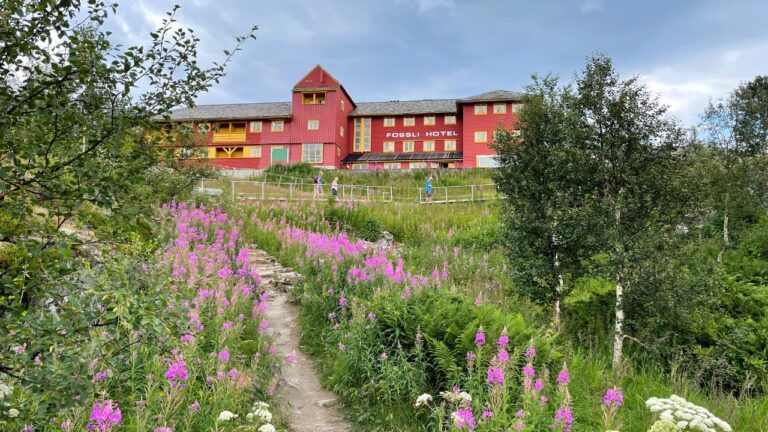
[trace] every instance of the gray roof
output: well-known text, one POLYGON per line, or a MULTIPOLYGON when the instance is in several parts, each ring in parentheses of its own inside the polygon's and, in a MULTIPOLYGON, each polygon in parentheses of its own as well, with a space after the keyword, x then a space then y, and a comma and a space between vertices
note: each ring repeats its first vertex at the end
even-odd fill
POLYGON ((456 99, 428 99, 426 100, 404 101, 374 102, 360 102, 350 115, 356 116, 395 115, 412 115, 438 113, 457 113, 456 99))
POLYGON ((191 121, 214 120, 243 120, 263 118, 291 118, 291 102, 276 102, 274 103, 254 103, 232 104, 202 105, 198 105, 192 108, 183 108, 172 111, 170 118, 173 121, 191 121))
POLYGON ((365 162, 407 161, 438 161, 461 160, 463 152, 411 152, 409 153, 356 153, 348 154, 342 161, 342 163, 365 162))
POLYGON ((470 102, 482 102, 505 101, 522 101, 524 96, 523 93, 504 90, 496 90, 487 92, 458 100, 459 103, 470 102))

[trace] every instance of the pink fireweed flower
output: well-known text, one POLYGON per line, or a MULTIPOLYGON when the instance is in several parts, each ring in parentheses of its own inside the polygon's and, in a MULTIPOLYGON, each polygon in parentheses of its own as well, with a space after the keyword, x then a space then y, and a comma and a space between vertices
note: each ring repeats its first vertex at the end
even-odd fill
POLYGON ((231 329, 233 327, 233 323, 231 321, 227 321, 222 324, 222 331, 226 331, 231 329))
POLYGON ((197 411, 200 407, 200 405, 199 401, 195 400, 193 403, 188 406, 188 411, 193 412, 197 411))
POLYGON ((481 296, 477 296, 474 301, 474 305, 477 307, 479 307, 482 303, 481 296))
POLYGON ((488 418, 493 417, 493 412, 488 410, 484 410, 482 414, 481 413, 481 418, 484 419, 488 418))
POLYGON ((403 292, 401 296, 402 299, 407 299, 411 297, 412 295, 412 293, 410 289, 406 288, 403 292))
POLYGON ((291 353, 291 354, 286 355, 286 363, 295 363, 297 360, 297 358, 295 354, 291 353))
POLYGON ((268 329, 269 324, 267 320, 264 320, 259 324, 258 329, 261 333, 262 332, 268 329))
POLYGON ((186 343, 193 343, 195 339, 193 335, 188 333, 186 333, 180 337, 180 341, 186 343))
POLYGON ((339 305, 342 309, 343 308, 347 305, 347 298, 343 296, 342 295, 339 299, 339 305))
POLYGON ((461 429, 465 428, 471 430, 476 426, 476 422, 473 415, 471 408, 467 407, 462 407, 452 414, 454 426, 461 429))
POLYGON ((346 346, 343 343, 339 342, 338 345, 338 349, 341 351, 345 351, 346 346))
POLYGON ((501 364, 505 364, 509 362, 509 356, 508 352, 504 349, 500 349, 496 356, 499 363, 501 364))
POLYGON ((122 422, 122 416, 119 407, 110 400, 106 400, 101 403, 97 402, 93 404, 91 413, 87 427, 88 431, 93 431, 104 432, 111 431, 113 427, 120 425, 122 422))
POLYGON ((467 361, 475 361, 476 359, 476 355, 472 352, 468 352, 467 351, 466 356, 467 361))
POLYGON ((498 345, 502 348, 507 348, 509 344, 509 336, 508 338, 506 327, 502 330, 502 333, 497 341, 497 345, 498 345))
POLYGON ((225 378, 225 373, 222 371, 218 371, 216 375, 216 379, 221 380, 225 378))
POLYGON ((25 424, 22 429, 23 432, 33 432, 34 430, 33 426, 26 424, 25 424))
POLYGON ((475 338, 475 343, 479 348, 479 346, 483 346, 486 342, 486 337, 484 332, 481 326, 476 333, 475 338))
POLYGON ((70 420, 66 420, 60 424, 60 429, 63 431, 71 431, 74 429, 74 425, 72 421, 70 420))
POLYGON ((608 389, 604 395, 602 400, 604 405, 608 406, 619 407, 623 405, 623 393, 618 388, 614 387, 608 389))
POLYGON ((218 360, 221 362, 228 362, 230 357, 230 356, 229 352, 227 348, 224 348, 218 355, 218 360))
POLYGON ((334 321, 336 318, 336 312, 333 311, 328 314, 328 316, 329 320, 334 321))
POLYGON ((179 358, 176 362, 172 363, 168 368, 165 374, 166 380, 173 386, 175 386, 188 379, 188 372, 185 363, 183 359, 179 358))
POLYGON ((232 368, 228 373, 230 379, 233 380, 237 380, 238 376, 239 376, 239 372, 236 368, 232 368))
POLYGON ((527 365, 522 368, 522 372, 525 377, 532 377, 535 375, 535 371, 533 367, 529 365, 527 365))
POLYGON ((95 383, 103 380, 109 377, 111 373, 111 369, 108 369, 95 373, 92 380, 95 383))
POLYGON ((541 405, 546 405, 548 402, 548 398, 544 396, 542 396, 541 395, 540 400, 541 405))
POLYGON ((564 369, 564 370, 559 373, 556 379, 556 382, 560 385, 567 385, 570 381, 570 377, 568 371, 564 369))
POLYGON ((377 317, 375 313, 373 312, 369 312, 367 316, 370 321, 375 321, 377 317))
POLYGON ((499 366, 495 365, 491 365, 488 369, 487 374, 487 382, 492 385, 499 385, 504 384, 504 377, 503 372, 499 366))
POLYGON ((526 348, 524 356, 529 360, 532 360, 536 355, 536 350, 533 346, 526 348))
POLYGON ((570 408, 566 406, 562 406, 558 408, 555 417, 555 421, 551 428, 554 429, 558 429, 567 432, 571 432, 571 425, 573 421, 572 413, 570 408))
POLYGON ((159 427, 155 428, 153 432, 173 432, 171 428, 169 427, 161 426, 163 427, 159 427))
POLYGON ((543 384, 542 380, 538 379, 536 381, 535 379, 534 386, 533 384, 535 390, 540 391, 543 389, 543 384))
POLYGON ((516 413, 515 417, 522 419, 525 418, 525 412, 524 410, 520 410, 516 413))
POLYGON ((523 421, 519 420, 513 425, 513 429, 517 431, 521 431, 524 428, 525 424, 523 421))

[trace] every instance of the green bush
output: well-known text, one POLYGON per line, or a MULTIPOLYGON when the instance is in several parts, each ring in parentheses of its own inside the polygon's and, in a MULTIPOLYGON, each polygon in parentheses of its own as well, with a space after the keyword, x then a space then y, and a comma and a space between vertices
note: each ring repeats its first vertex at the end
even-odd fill
POLYGON ((372 242, 379 240, 382 236, 382 231, 381 226, 377 220, 373 218, 368 218, 363 221, 358 233, 359 237, 365 240, 372 242))

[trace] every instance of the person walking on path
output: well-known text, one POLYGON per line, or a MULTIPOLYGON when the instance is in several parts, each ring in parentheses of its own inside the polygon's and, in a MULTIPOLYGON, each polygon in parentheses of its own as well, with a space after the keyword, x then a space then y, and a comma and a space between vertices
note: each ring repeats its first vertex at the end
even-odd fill
POLYGON ((338 194, 338 177, 335 177, 332 182, 331 185, 331 193, 335 198, 338 194))
POLYGON ((432 183, 433 177, 430 175, 425 184, 426 200, 429 203, 433 202, 432 201, 432 183))
POLYGON ((316 177, 314 179, 313 184, 314 182, 313 200, 316 200, 318 197, 323 195, 322 182, 322 177, 323 173, 321 170, 316 177))

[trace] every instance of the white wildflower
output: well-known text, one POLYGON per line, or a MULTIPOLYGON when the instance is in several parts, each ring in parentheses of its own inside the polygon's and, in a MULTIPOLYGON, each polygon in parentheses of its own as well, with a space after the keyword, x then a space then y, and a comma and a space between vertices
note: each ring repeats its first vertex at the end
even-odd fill
POLYGON ((259 417, 262 421, 267 423, 271 423, 272 419, 272 414, 267 410, 263 408, 259 408, 255 410, 254 409, 253 414, 257 417, 259 417))
POLYGON ((651 412, 660 412, 659 418, 663 421, 668 421, 676 424, 677 428, 684 430, 698 430, 704 432, 718 432, 715 426, 725 432, 732 432, 731 427, 727 423, 715 416, 707 409, 694 404, 677 395, 673 395, 666 399, 661 399, 653 397, 648 399, 646 403, 651 412))
POLYGON ((428 404, 433 399, 431 395, 427 393, 424 393, 417 398, 415 405, 417 407, 428 404))
POLYGON ((270 424, 266 424, 260 427, 259 426, 258 432, 275 432, 276 430, 274 426, 270 424))
POLYGON ((18 416, 20 413, 17 409, 13 408, 11 408, 8 412, 9 417, 14 418, 18 417, 18 416))
POLYGON ((271 406, 270 405, 262 401, 258 401, 253 404, 254 409, 255 408, 267 409, 271 406))
POLYGON ((13 390, 13 386, 12 385, 8 385, 4 383, 0 382, 0 400, 4 399, 8 396, 10 396, 13 390))
POLYGON ((472 402, 472 398, 470 394, 466 392, 463 391, 458 394, 458 395, 461 401, 466 404, 470 404, 472 402))
POLYGON ((238 417, 238 415, 231 412, 232 411, 226 411, 226 410, 221 412, 218 416, 218 421, 228 421, 230 420, 238 417))
POLYGON ((250 412, 246 415, 246 419, 248 422, 252 422, 254 418, 254 414, 251 412, 250 412))

